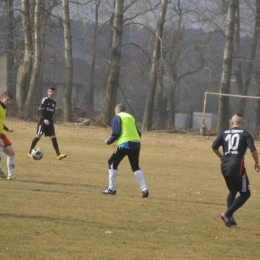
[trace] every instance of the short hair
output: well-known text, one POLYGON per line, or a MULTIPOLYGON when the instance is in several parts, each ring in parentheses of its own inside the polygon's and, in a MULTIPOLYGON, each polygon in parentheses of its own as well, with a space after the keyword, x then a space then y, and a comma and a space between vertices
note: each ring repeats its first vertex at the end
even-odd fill
POLYGON ((236 113, 238 114, 234 114, 232 118, 232 122, 233 122, 238 125, 242 124, 244 121, 243 115, 240 113, 236 113))
POLYGON ((49 86, 48 91, 50 90, 55 91, 55 88, 54 87, 50 87, 49 86))
POLYGON ((12 94, 8 91, 6 91, 2 93, 0 97, 0 99, 4 98, 8 98, 12 99, 13 98, 12 94))
POLYGON ((116 107, 115 109, 119 111, 120 112, 124 112, 125 110, 125 105, 123 103, 119 103, 116 107))

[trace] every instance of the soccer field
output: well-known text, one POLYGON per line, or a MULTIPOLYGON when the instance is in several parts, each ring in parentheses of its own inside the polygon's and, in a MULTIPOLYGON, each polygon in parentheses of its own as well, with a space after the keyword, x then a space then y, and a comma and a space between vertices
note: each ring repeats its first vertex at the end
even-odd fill
MULTIPOLYGON (((32 140, 35 136, 36 124, 12 119, 7 119, 6 126, 14 129, 14 133, 7 133, 8 138, 12 141, 16 154, 15 181, 0 179, 1 204, 0 211, 1 226, 0 260, 14 259, 21 260, 76 260, 94 259, 110 260, 174 259, 178 260, 233 259, 259 259, 260 251, 260 206, 260 174, 254 171, 254 163, 248 151, 245 162, 251 185, 252 196, 248 201, 235 215, 238 227, 226 228, 219 214, 226 209, 227 188, 220 173, 219 161, 210 148, 214 137, 204 137, 197 135, 150 132, 143 133, 140 160, 140 166, 144 174, 150 193, 149 199, 143 199, 136 179, 131 171, 127 157, 120 165, 118 171, 116 195, 103 195, 99 191, 108 185, 108 171, 107 161, 117 144, 107 146, 104 141, 110 136, 110 130, 93 126, 81 127, 72 124, 66 125, 56 123, 56 134, 61 152, 69 155, 61 161, 57 160, 50 138, 43 137, 37 145, 44 150, 43 160, 37 161, 26 157, 32 140)), ((2 168, 6 173, 6 155, 2 159, 2 168)), ((260 143, 256 141, 256 147, 260 150, 260 143)))

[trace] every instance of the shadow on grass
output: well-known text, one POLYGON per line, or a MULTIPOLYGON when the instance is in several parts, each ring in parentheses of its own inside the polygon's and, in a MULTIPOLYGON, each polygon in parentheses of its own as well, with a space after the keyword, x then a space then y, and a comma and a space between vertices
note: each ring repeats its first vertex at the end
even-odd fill
POLYGON ((16 182, 33 183, 37 184, 50 185, 57 185, 66 186, 70 186, 77 187, 75 186, 82 187, 92 187, 99 188, 99 186, 90 184, 82 184, 76 183, 78 184, 68 183, 61 183, 45 181, 40 181, 24 180, 16 180, 16 182))
POLYGON ((0 213, 0 218, 2 217, 7 218, 24 219, 32 219, 41 220, 45 220, 46 222, 59 221, 72 222, 70 221, 76 222, 74 221, 81 223, 86 223, 86 221, 77 219, 68 218, 57 217, 53 217, 38 215, 28 215, 14 214, 4 213, 0 213))

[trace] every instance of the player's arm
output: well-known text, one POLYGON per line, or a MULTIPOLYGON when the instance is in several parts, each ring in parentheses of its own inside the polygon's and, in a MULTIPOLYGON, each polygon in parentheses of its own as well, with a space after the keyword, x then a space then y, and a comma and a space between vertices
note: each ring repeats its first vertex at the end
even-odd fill
POLYGON ((110 139, 109 139, 105 141, 108 145, 111 144, 116 141, 119 137, 121 133, 121 118, 119 116, 115 116, 112 121, 112 133, 110 139))
POLYGON ((221 161, 223 157, 223 154, 217 149, 212 148, 212 150, 220 159, 221 161))
POLYGON ((250 148, 251 154, 255 162, 255 169, 258 173, 260 171, 260 167, 259 162, 258 153, 255 146, 253 137, 251 133, 247 136, 247 143, 249 150, 250 148))
POLYGON ((255 162, 255 169, 258 173, 260 171, 260 167, 259 162, 258 154, 257 150, 253 151, 252 150, 251 154, 255 162))
POLYGON ((211 148, 214 153, 220 158, 221 161, 223 157, 223 154, 219 151, 219 147, 222 146, 223 148, 223 146, 222 142, 223 138, 221 133, 215 140, 216 141, 213 141, 211 148))
POLYGON ((47 99, 43 98, 39 108, 40 113, 42 118, 45 119, 46 119, 46 107, 45 100, 47 99))
POLYGON ((46 109, 47 105, 46 102, 46 98, 43 98, 39 108, 40 113, 42 118, 44 122, 44 124, 49 125, 49 120, 46 118, 48 118, 48 114, 46 109))

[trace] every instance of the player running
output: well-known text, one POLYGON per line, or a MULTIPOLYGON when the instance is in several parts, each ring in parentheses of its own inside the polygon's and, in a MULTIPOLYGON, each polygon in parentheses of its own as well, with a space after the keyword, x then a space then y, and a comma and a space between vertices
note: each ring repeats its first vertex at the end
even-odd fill
POLYGON ((31 152, 41 138, 42 135, 45 134, 45 137, 49 136, 51 138, 53 146, 57 155, 57 159, 60 160, 66 157, 68 155, 66 154, 62 154, 60 153, 57 141, 55 134, 55 130, 53 120, 53 116, 55 112, 56 105, 56 101, 53 98, 55 94, 55 88, 52 87, 47 89, 47 97, 43 98, 41 103, 40 106, 39 111, 41 112, 41 116, 39 121, 38 123, 36 136, 32 142, 28 155, 29 159, 30 158, 32 157, 31 152))
POLYGON ((249 181, 244 164, 244 158, 248 147, 255 162, 255 168, 258 172, 260 168, 257 150, 256 150, 253 137, 251 133, 243 129, 244 121, 242 114, 235 114, 232 118, 232 128, 229 130, 223 131, 212 144, 212 149, 215 154, 220 158, 221 162, 221 170, 227 186, 229 193, 227 197, 227 211, 222 213, 221 217, 227 227, 233 226, 237 224, 233 216, 236 210, 238 210, 249 198, 251 194, 250 189, 249 181), (218 150, 221 145, 223 149, 223 154, 218 150), (241 195, 236 198, 236 197, 238 191, 241 195))

